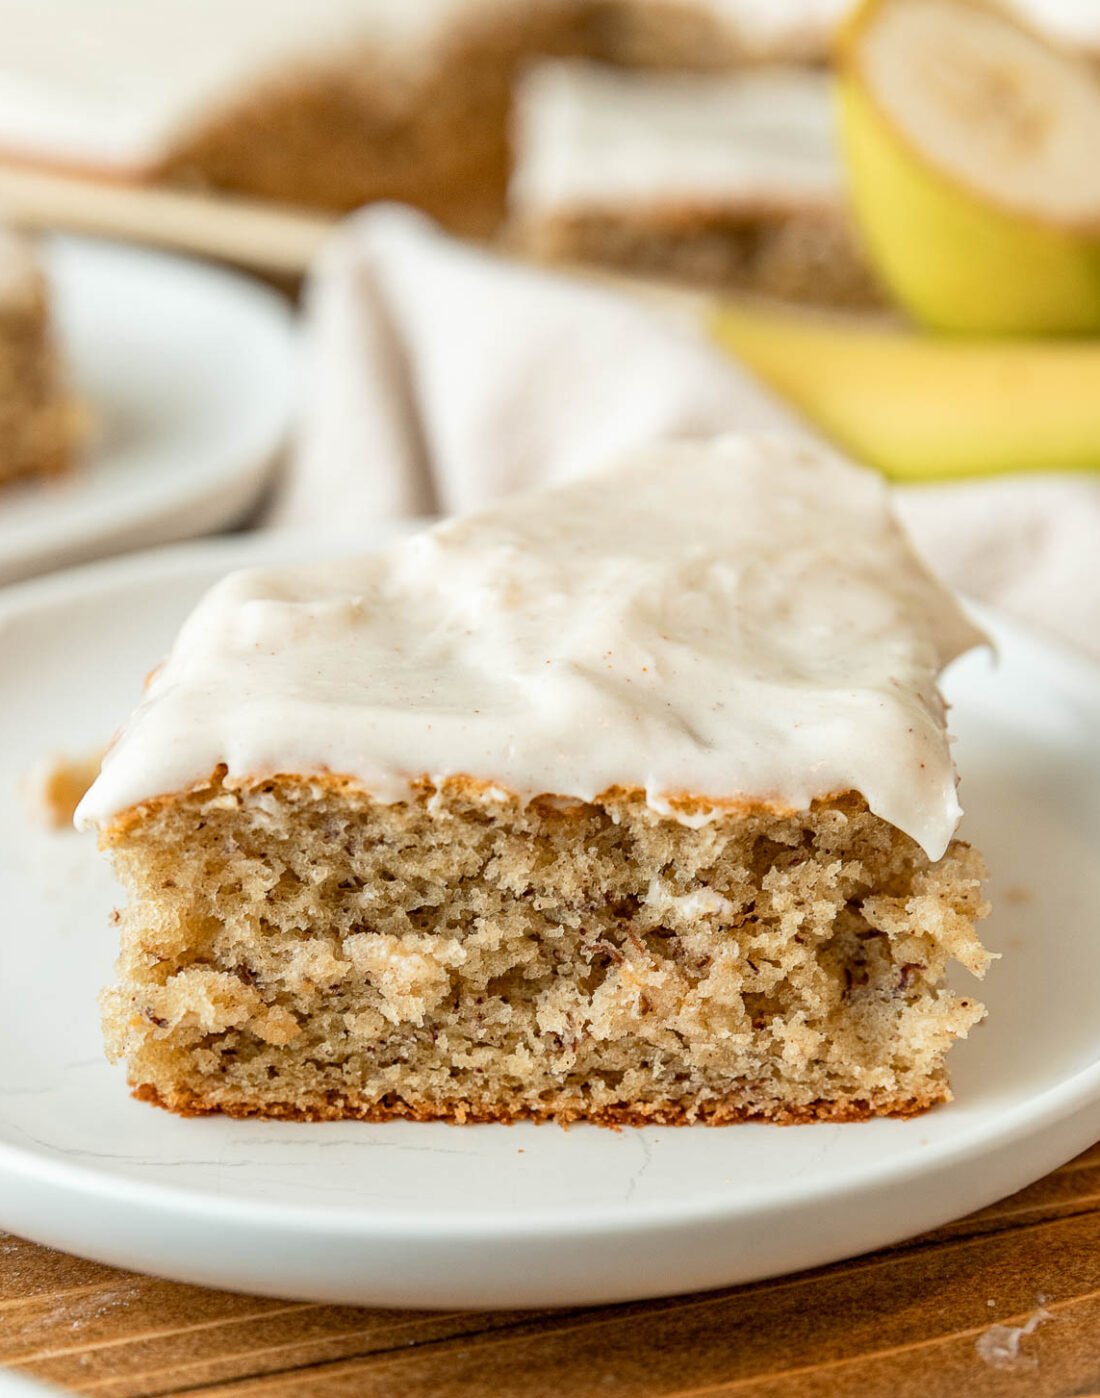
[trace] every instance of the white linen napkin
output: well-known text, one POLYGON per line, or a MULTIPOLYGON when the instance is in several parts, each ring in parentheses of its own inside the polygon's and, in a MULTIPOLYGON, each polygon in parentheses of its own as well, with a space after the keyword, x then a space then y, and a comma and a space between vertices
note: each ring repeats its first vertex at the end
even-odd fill
POLYGON ((589 469, 633 446, 671 437, 704 436, 739 427, 805 430, 791 411, 702 340, 698 333, 613 290, 481 252, 442 234, 425 217, 406 209, 382 205, 351 216, 323 250, 306 291, 305 396, 298 450, 272 523, 311 526, 406 515, 463 512, 502 494, 589 469))
MULTIPOLYGON (((371 520, 466 511, 502 494, 585 471, 629 447, 671 437, 700 436, 737 429, 773 428, 812 438, 814 431, 690 324, 618 290, 476 250, 443 234, 423 216, 394 206, 376 206, 346 219, 319 257, 306 292, 305 404, 297 448, 267 523, 274 527, 355 531, 371 520)), ((1100 656, 1100 482, 1087 476, 1016 476, 896 489, 899 512, 930 564, 955 588, 1031 620, 1100 656)))

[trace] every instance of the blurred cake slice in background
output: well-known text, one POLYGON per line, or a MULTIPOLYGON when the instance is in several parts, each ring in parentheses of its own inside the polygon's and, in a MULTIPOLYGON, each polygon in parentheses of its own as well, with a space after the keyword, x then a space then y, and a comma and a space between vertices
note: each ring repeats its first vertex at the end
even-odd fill
MULTIPOLYGON (((828 63, 836 26, 851 7, 850 0, 94 0, 0 0, 0 162, 105 181, 167 183, 340 212, 382 199, 421 207, 456 231, 487 235, 502 218, 509 170, 508 115, 516 77, 541 59, 580 57, 630 69, 739 71, 764 64, 821 67, 828 63)), ((1083 0, 1056 0, 1048 27, 1084 45, 1100 46, 1100 10, 1083 0)), ((1046 0, 1014 0, 1037 23, 1044 23, 1046 0)), ((775 117, 786 99, 777 88, 775 117)), ((805 104, 795 97, 794 124, 805 104)))
POLYGON ((73 406, 66 393, 51 324, 48 284, 30 240, 0 225, 0 486, 19 480, 58 475, 71 465, 76 423, 73 406))
POLYGON ((513 73, 524 56, 578 49, 582 10, 575 0, 259 0, 99 0, 92 6, 61 0, 0 0, 0 153, 41 165, 130 180, 159 180, 238 191, 292 203, 346 210, 376 198, 412 202, 455 224, 491 225, 501 209, 507 166, 506 119, 513 73))
POLYGON ((510 188, 511 236, 521 248, 543 258, 597 262, 636 273, 666 275, 702 284, 742 288, 811 302, 852 306, 873 304, 876 292, 845 211, 828 76, 808 68, 759 68, 732 74, 640 74, 577 61, 542 64, 527 75, 518 88, 514 118, 515 167, 510 188))
POLYGON ((592 56, 633 67, 723 69, 755 63, 821 64, 828 59, 834 30, 851 6, 852 0, 589 0, 595 43, 592 56))
POLYGON ((630 66, 726 68, 769 59, 796 63, 823 59, 838 0, 154 0, 0 0, 0 160, 99 179, 175 184, 342 212, 378 199, 421 206, 458 232, 491 233, 503 214, 508 171, 508 114, 515 77, 538 59, 575 55, 630 66))
POLYGON ((356 560, 230 575, 199 602, 76 815, 98 831, 131 900, 120 916, 119 979, 104 1001, 107 1042, 138 1096, 180 1112, 316 1119, 584 1120, 607 1123, 841 1120, 919 1112, 950 1097, 944 1056, 984 1011, 944 983, 951 960, 980 976, 989 961, 974 928, 985 912, 982 859, 954 836, 960 811, 937 673, 982 637, 907 547, 880 477, 776 435, 655 446, 572 484, 520 496, 356 560))

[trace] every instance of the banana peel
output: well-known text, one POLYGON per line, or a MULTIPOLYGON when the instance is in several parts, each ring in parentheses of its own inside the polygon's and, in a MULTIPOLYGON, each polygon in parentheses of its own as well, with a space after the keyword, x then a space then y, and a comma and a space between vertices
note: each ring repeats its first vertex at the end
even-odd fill
POLYGON ((892 323, 725 301, 712 312, 710 328, 718 343, 737 357, 851 455, 895 479, 909 481, 1014 471, 1050 471, 1100 468, 1100 341, 1051 339, 939 338, 892 323))

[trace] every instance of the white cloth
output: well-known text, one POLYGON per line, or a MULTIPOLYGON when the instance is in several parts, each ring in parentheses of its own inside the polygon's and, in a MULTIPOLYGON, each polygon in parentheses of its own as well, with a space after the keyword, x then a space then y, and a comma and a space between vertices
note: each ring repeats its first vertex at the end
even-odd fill
MULTIPOLYGON (((305 403, 297 450, 268 522, 282 528, 355 530, 373 520, 466 511, 511 491, 582 472, 621 451, 658 440, 767 426, 810 437, 813 430, 692 326, 627 294, 566 275, 536 269, 457 243, 412 211, 383 205, 358 213, 343 224, 318 259, 306 293, 305 403)), ((899 512, 929 563, 956 589, 1042 625, 1100 656, 1100 484, 1091 478, 1044 474, 897 488, 899 512)))
POLYGON ((996 605, 1100 657, 1100 480, 1086 474, 1015 475, 895 489, 895 503, 899 514, 929 565, 959 592, 996 605))
POLYGON ((404 515, 463 512, 506 492, 582 472, 632 447, 671 437, 707 436, 741 427, 803 430, 794 414, 702 340, 694 328, 676 324, 616 291, 477 251, 440 233, 425 217, 385 205, 352 216, 322 252, 306 293, 305 397, 298 452, 272 522, 313 527, 404 515))

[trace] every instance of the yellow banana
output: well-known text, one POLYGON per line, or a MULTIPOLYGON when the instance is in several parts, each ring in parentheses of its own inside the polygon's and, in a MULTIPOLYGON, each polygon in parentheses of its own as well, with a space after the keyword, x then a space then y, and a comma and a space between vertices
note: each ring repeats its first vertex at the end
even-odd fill
POLYGON ((903 327, 728 301, 713 311, 712 328, 715 337, 848 452, 900 480, 1016 470, 1050 470, 1100 467, 1100 341, 937 338, 903 327))
POLYGON ((841 133, 854 210, 872 262, 899 304, 920 322, 936 329, 974 333, 1088 333, 1100 329, 1100 71, 1082 58, 1053 47, 981 0, 866 0, 840 33, 837 54, 841 133))

